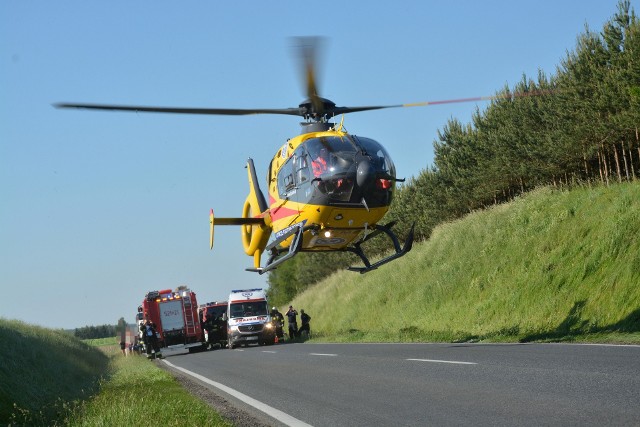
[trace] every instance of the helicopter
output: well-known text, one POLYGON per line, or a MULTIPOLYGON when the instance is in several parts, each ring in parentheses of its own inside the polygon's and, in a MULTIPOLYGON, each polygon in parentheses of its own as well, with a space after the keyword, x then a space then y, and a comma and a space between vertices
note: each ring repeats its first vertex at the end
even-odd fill
POLYGON ((210 249, 214 249, 214 226, 232 225, 240 226, 244 252, 253 258, 253 266, 245 270, 263 274, 274 269, 300 252, 349 252, 359 256, 363 266, 349 266, 348 270, 363 273, 369 272, 408 253, 412 249, 415 223, 411 226, 402 246, 392 228, 396 222, 380 223, 390 207, 397 183, 405 180, 396 177, 395 165, 384 146, 373 139, 348 133, 344 126, 344 114, 390 108, 424 106, 449 103, 479 101, 499 98, 503 95, 406 104, 348 107, 339 107, 333 102, 319 95, 316 79, 318 38, 300 38, 298 45, 307 97, 298 107, 279 109, 188 108, 72 103, 53 104, 58 108, 182 114, 227 115, 276 114, 303 117, 300 134, 287 140, 277 151, 269 164, 266 183, 268 202, 260 188, 253 159, 249 158, 246 165, 248 177, 249 189, 240 217, 215 217, 212 208, 209 215, 210 231, 210 249), (370 261, 362 245, 378 235, 385 235, 391 242, 393 252, 374 262, 370 261), (262 265, 262 254, 267 254, 267 261, 262 265), (338 124, 335 120, 340 114, 342 118, 338 124))

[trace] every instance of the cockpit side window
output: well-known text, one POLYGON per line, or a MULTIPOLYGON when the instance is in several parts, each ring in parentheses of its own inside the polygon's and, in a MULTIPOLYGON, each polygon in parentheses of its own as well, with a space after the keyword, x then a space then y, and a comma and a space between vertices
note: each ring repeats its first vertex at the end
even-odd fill
POLYGON ((278 173, 278 191, 281 197, 286 197, 293 190, 302 185, 310 182, 311 178, 310 161, 308 154, 302 147, 299 147, 286 162, 281 168, 278 173))
POLYGON ((297 185, 303 184, 310 180, 309 159, 307 154, 303 147, 299 147, 294 153, 294 157, 293 161, 294 165, 296 182, 297 185))
POLYGON ((278 191, 280 196, 286 197, 288 192, 294 189, 295 185, 293 171, 293 161, 292 163, 293 156, 287 160, 287 161, 280 169, 278 172, 278 191))
POLYGON ((368 138, 360 137, 355 137, 358 143, 371 158, 374 166, 377 171, 386 173, 395 177, 396 170, 392 160, 382 145, 376 141, 368 138))

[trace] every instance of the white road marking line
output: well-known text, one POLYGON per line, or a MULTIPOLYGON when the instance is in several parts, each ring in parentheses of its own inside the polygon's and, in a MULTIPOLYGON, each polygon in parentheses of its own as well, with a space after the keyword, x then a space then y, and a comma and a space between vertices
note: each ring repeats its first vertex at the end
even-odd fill
POLYGON ((248 404, 272 417, 278 421, 288 426, 301 427, 311 427, 311 425, 304 422, 281 411, 263 403, 229 387, 217 382, 211 380, 203 376, 183 368, 177 366, 163 359, 162 361, 169 366, 221 390, 248 404))
POLYGON ((640 345, 634 344, 616 344, 596 343, 548 343, 548 345, 557 345, 578 346, 591 346, 612 347, 640 347, 640 345))
POLYGON ((334 357, 338 355, 336 354, 332 354, 316 353, 309 353, 310 355, 317 356, 330 356, 334 357))
POLYGON ((442 360, 422 359, 405 359, 408 361, 420 361, 424 362, 441 363, 453 364, 472 365, 477 365, 477 363, 473 362, 452 361, 442 360))
POLYGON ((264 350, 261 352, 266 353, 277 353, 276 351, 272 351, 264 350))

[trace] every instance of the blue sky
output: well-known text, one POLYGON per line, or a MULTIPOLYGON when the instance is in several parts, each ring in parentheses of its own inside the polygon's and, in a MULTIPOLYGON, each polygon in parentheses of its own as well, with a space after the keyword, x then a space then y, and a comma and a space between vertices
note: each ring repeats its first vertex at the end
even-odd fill
MULTIPOLYGON (((208 212, 213 207, 217 216, 239 216, 248 190, 245 161, 254 158, 261 181, 276 149, 300 130, 297 116, 194 116, 57 110, 52 102, 87 102, 145 105, 244 108, 287 108, 296 106, 305 98, 291 47, 291 36, 317 35, 326 37, 319 87, 322 95, 341 106, 384 105, 488 95, 527 76, 535 78, 539 69, 551 75, 587 25, 597 31, 617 11, 616 0, 514 1, 351 1, 339 3, 271 2, 63 1, 0 1, 0 292, 0 316, 55 328, 71 328, 117 322, 122 315, 130 322, 146 291, 188 285, 198 294, 199 303, 226 298, 230 289, 267 286, 266 277, 244 271, 253 262, 242 250, 239 227, 217 228, 214 251, 208 249, 208 212)), ((414 176, 433 163, 433 142, 450 117, 469 123, 473 111, 486 105, 473 103, 364 112, 344 116, 348 132, 379 140, 392 155, 400 177, 414 176)))

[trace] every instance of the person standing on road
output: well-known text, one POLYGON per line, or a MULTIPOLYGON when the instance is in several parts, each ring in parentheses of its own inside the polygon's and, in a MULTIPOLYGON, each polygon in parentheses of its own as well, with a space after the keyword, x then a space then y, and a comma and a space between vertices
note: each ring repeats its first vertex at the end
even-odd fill
POLYGON ((278 339, 282 339, 284 335, 283 331, 284 321, 284 316, 279 312, 275 306, 271 310, 270 314, 272 318, 272 321, 275 327, 276 335, 278 339))
POLYGON ((157 336, 156 325, 148 317, 145 322, 139 327, 143 333, 143 337, 145 345, 148 360, 152 358, 152 350, 155 354, 155 358, 161 358, 162 356, 159 349, 157 336))
POLYGON ((302 308, 300 312, 301 320, 301 326, 299 330, 298 331, 298 335, 301 336, 305 330, 308 338, 310 335, 310 322, 311 318, 302 308))
POLYGON ((297 318, 298 312, 290 305, 288 310, 286 314, 288 321, 289 337, 290 339, 294 339, 297 335, 298 331, 297 322, 297 318))

